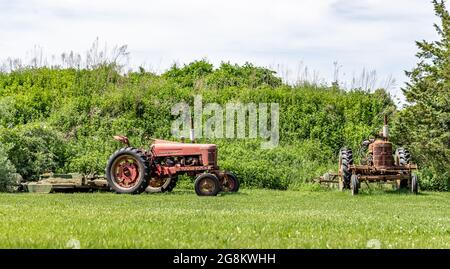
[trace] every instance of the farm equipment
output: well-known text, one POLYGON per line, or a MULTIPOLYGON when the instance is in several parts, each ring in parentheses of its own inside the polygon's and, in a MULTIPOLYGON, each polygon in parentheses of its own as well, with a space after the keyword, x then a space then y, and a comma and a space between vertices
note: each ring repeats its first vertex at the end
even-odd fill
POLYGON ((108 185, 105 178, 92 175, 84 175, 72 173, 70 174, 61 174, 48 173, 40 175, 40 180, 36 182, 29 182, 21 183, 17 191, 24 191, 36 193, 68 192, 79 192, 98 191, 109 190, 108 185))
MULTIPOLYGON (((236 176, 229 172, 219 170, 217 163, 217 146, 213 144, 184 143, 184 139, 180 142, 161 140, 155 139, 148 150, 138 148, 130 147, 128 138, 124 136, 114 136, 115 139, 127 145, 113 153, 109 159, 106 169, 106 177, 109 185, 116 193, 124 193, 135 194, 144 192, 170 192, 175 188, 177 181, 179 175, 184 174, 192 177, 196 177, 194 185, 197 195, 202 196, 216 196, 220 191, 229 192, 237 192, 239 188, 239 182, 236 176)), ((192 137, 190 141, 195 141, 192 137)))
POLYGON ((339 190, 351 189, 352 196, 358 194, 362 182, 394 182, 398 189, 403 188, 409 188, 412 193, 418 194, 418 176, 413 172, 417 170, 417 166, 411 162, 411 157, 410 153, 407 149, 400 147, 393 153, 393 144, 388 141, 389 133, 387 122, 387 118, 385 115, 383 131, 378 134, 376 138, 373 138, 363 141, 361 147, 361 153, 367 151, 363 157, 359 165, 353 163, 353 151, 349 148, 341 148, 339 155, 339 190))

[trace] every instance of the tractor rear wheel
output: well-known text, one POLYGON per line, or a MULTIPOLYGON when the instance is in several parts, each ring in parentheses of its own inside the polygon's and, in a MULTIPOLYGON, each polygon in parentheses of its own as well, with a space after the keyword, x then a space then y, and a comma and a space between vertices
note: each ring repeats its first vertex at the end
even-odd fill
POLYGON ((213 174, 208 173, 204 173, 197 177, 194 184, 196 194, 200 196, 216 196, 220 190, 221 186, 218 178, 213 174))
POLYGON ((402 147, 401 147, 397 149, 395 153, 395 164, 398 166, 402 166, 407 165, 411 163, 411 156, 410 151, 402 147))
POLYGON ((414 194, 418 194, 418 190, 419 186, 418 182, 418 178, 416 174, 412 174, 411 177, 411 192, 414 194))
POLYGON ((112 154, 108 161, 107 166, 105 171, 108 184, 112 190, 113 190, 117 193, 132 194, 136 194, 141 193, 145 190, 150 170, 150 165, 147 157, 141 150, 131 147, 127 147, 118 150, 112 154))
POLYGON ((348 188, 350 188, 351 178, 352 174, 349 168, 350 165, 353 165, 353 154, 351 149, 347 148, 344 148, 340 150, 339 159, 339 170, 341 175, 341 179, 342 181, 340 184, 340 189, 342 190, 348 188))
POLYGON ((238 191, 240 186, 240 182, 239 181, 235 175, 229 172, 225 172, 223 175, 222 185, 221 187, 222 191, 227 192, 236 192, 238 191))
POLYGON ((352 175, 351 178, 351 184, 350 182, 351 187, 351 191, 352 195, 357 195, 359 193, 359 189, 360 185, 359 183, 358 176, 356 175, 352 175))

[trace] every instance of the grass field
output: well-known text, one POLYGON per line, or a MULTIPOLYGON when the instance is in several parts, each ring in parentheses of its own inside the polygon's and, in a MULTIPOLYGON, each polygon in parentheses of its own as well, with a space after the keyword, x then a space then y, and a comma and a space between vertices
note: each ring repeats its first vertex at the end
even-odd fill
POLYGON ((65 248, 70 239, 79 240, 81 248, 366 248, 369 240, 379 240, 381 248, 450 248, 450 193, 438 193, 426 192, 416 196, 405 193, 375 191, 370 194, 364 193, 356 197, 335 191, 293 191, 243 190, 239 193, 222 195, 218 197, 197 197, 192 190, 176 190, 172 193, 165 194, 121 195, 109 193, 47 194, 0 194, 0 248, 65 248))

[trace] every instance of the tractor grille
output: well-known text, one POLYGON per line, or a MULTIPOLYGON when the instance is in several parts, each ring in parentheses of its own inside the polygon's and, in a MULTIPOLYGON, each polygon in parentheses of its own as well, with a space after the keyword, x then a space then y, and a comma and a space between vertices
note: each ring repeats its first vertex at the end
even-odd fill
POLYGON ((208 151, 208 165, 213 165, 215 166, 217 162, 217 154, 215 150, 212 150, 208 151))

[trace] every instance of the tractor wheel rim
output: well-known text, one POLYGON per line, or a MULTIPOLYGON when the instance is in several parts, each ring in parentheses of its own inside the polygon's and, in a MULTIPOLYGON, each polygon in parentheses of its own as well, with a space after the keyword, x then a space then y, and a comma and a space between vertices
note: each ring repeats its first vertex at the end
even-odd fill
POLYGON ((202 180, 200 184, 200 189, 202 193, 206 193, 208 194, 213 193, 215 186, 215 184, 212 179, 206 178, 202 180))
POLYGON ((134 157, 126 155, 117 159, 113 164, 112 171, 113 175, 113 179, 116 184, 123 188, 133 188, 139 180, 140 174, 139 170, 139 165, 137 161, 134 157))

